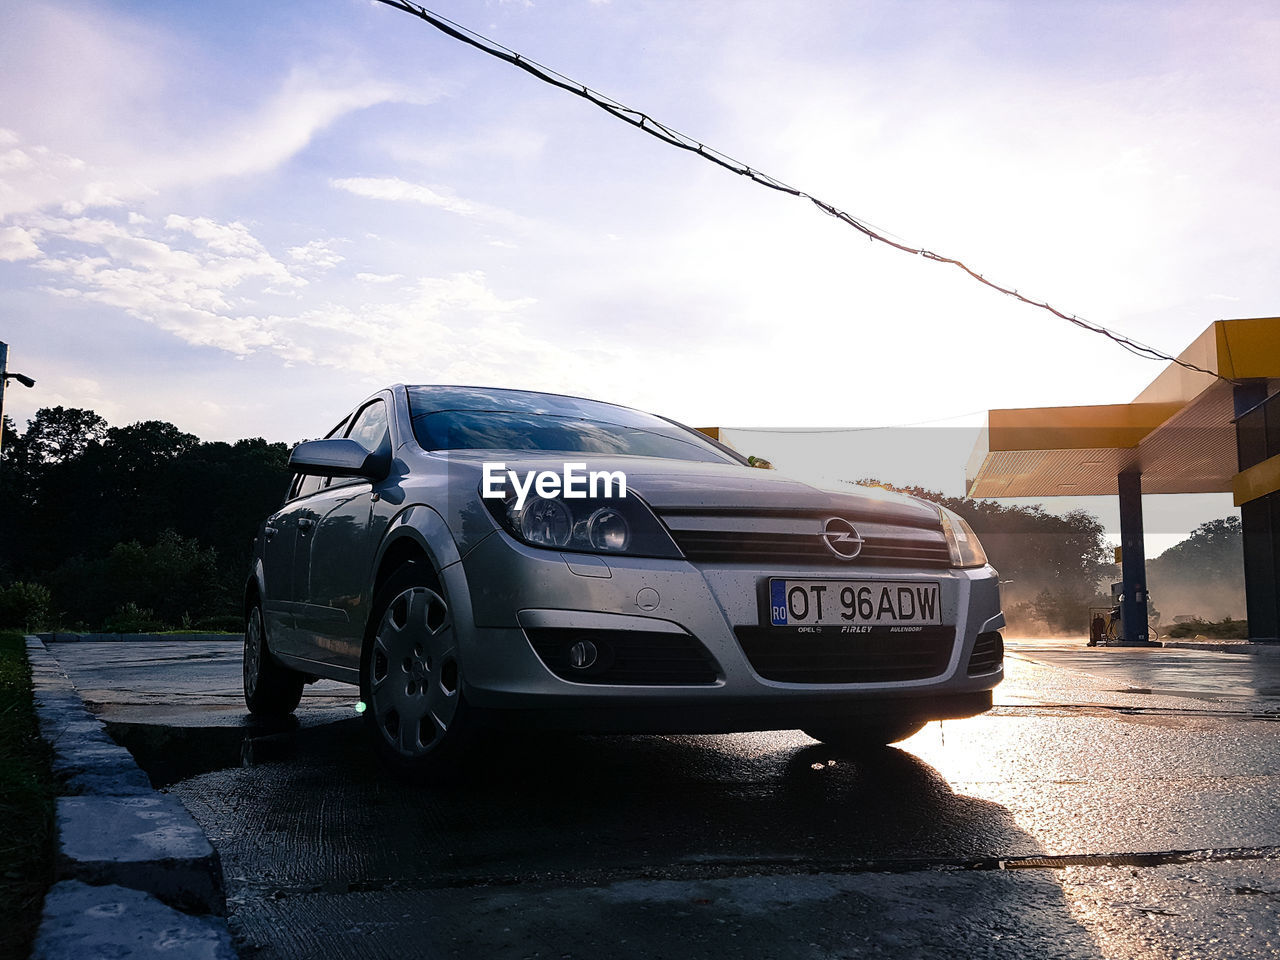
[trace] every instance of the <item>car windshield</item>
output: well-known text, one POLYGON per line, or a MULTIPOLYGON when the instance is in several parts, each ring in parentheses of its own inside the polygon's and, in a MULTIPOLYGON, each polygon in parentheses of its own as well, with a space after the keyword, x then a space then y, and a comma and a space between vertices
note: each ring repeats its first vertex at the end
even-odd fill
POLYGON ((623 455, 710 462, 734 462, 733 458, 697 433, 650 414, 594 401, 537 393, 452 387, 409 387, 408 392, 414 432, 419 445, 428 450, 519 450, 571 454, 623 455))

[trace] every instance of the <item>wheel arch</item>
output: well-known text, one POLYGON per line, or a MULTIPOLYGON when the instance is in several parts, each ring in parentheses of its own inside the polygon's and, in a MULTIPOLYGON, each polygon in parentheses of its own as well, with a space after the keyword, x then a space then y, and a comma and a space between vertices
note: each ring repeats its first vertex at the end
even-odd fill
POLYGON ((242 612, 246 618, 255 603, 260 603, 263 596, 263 578, 262 563, 260 559, 255 561, 252 569, 245 583, 242 601, 242 612))
POLYGON ((424 563, 424 572, 438 582, 444 568, 460 560, 455 541, 442 517, 428 506, 416 505, 400 513, 388 526, 388 532, 379 548, 369 593, 370 603, 395 571, 410 561, 424 563))

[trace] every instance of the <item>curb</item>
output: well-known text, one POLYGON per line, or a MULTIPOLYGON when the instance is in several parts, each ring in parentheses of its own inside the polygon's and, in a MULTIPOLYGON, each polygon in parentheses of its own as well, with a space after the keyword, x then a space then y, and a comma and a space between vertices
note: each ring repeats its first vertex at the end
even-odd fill
POLYGON ((1223 653, 1263 656, 1280 656, 1280 644, 1247 642, 1221 643, 1188 640, 1163 640, 1164 648, 1198 650, 1223 653))
POLYGON ((231 943, 224 920, 186 915, 139 891, 115 885, 90 886, 75 879, 55 883, 46 896, 43 918, 30 960, 56 960, 106 957, 121 958, 166 957, 180 956, 186 960, 237 960, 238 956, 231 943))
POLYGON ((138 957, 181 950, 183 956, 236 957, 224 916, 225 890, 218 854, 189 813, 176 799, 156 792, 129 752, 109 738, 101 722, 87 710, 79 693, 40 639, 28 635, 26 645, 40 734, 53 751, 52 768, 64 785, 56 804, 57 846, 55 883, 48 893, 33 953, 33 960, 94 956, 138 957), (147 933, 154 930, 164 931, 164 937, 147 933))
POLYGON ((234 641, 242 639, 243 634, 222 632, 210 633, 189 633, 167 634, 142 633, 49 633, 34 635, 45 643, 110 642, 184 642, 234 641))

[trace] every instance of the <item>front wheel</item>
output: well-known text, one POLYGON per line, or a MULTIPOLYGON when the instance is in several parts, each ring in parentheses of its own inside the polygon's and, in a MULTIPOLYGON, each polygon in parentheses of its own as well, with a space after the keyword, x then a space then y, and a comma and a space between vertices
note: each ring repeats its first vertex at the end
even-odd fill
POLYGON ((409 563, 397 570, 378 593, 371 611, 371 628, 365 642, 361 666, 361 690, 365 721, 380 755, 396 772, 417 779, 441 779, 454 771, 470 738, 467 707, 461 688, 461 676, 453 617, 444 589, 421 563, 409 563))
POLYGON ((807 735, 828 745, 849 752, 868 752, 907 739, 923 729, 928 721, 911 719, 877 719, 857 722, 837 727, 822 727, 803 730, 807 735))
POLYGON ((260 603, 255 602, 247 615, 243 653, 242 674, 245 703, 252 714, 267 717, 283 717, 293 712, 299 703, 306 680, 305 676, 276 662, 270 654, 260 603))

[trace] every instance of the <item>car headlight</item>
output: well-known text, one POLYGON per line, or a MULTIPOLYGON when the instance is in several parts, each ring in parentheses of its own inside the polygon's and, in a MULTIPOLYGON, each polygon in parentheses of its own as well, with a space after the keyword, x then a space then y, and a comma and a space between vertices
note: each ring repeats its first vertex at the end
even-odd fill
POLYGON ((987 564, 987 557, 977 537, 967 522, 960 516, 947 508, 939 507, 942 525, 951 554, 952 565, 956 567, 977 567, 987 564))
POLYGON ((681 553, 669 534, 644 501, 629 491, 625 497, 545 498, 530 494, 522 507, 517 507, 517 497, 511 496, 502 498, 482 497, 483 502, 500 525, 515 538, 533 547, 591 553, 669 558, 681 558, 681 553))
POLYGON ((519 534, 528 542, 539 546, 556 547, 568 545, 573 535, 574 519, 571 512, 560 500, 535 498, 511 519, 518 520, 519 534))

